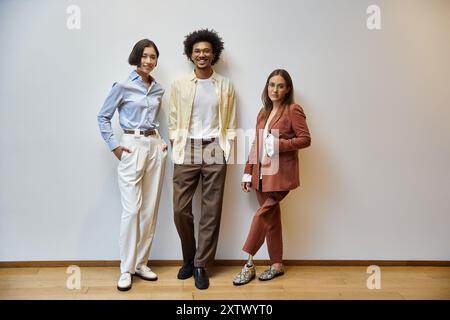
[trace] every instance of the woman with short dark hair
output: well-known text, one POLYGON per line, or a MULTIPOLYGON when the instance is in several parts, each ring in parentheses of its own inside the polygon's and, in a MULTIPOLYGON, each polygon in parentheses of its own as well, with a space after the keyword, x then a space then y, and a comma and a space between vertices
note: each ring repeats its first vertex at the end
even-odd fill
POLYGON ((167 145, 162 139, 158 131, 158 116, 164 89, 150 74, 157 65, 159 54, 158 48, 153 41, 144 38, 135 44, 129 56, 129 64, 136 67, 125 81, 115 83, 105 101, 98 115, 98 123, 102 136, 109 148, 120 161, 118 167, 118 176, 121 199, 123 209, 120 230, 120 263, 121 275, 116 287, 123 292, 132 288, 132 276, 136 275, 146 280, 157 281, 157 276, 147 265, 155 229, 167 153, 167 145), (116 140, 111 124, 111 120, 116 110, 119 114, 119 122, 124 134, 120 143, 116 140))

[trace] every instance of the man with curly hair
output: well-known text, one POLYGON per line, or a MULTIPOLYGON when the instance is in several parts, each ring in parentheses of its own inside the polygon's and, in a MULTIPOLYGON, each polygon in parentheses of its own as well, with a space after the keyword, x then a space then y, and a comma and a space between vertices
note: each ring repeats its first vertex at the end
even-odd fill
POLYGON ((236 135, 235 92, 230 81, 213 70, 212 66, 218 62, 224 46, 222 39, 214 30, 201 29, 187 35, 184 42, 184 53, 194 65, 194 71, 178 79, 172 84, 171 91, 169 117, 169 136, 172 146, 172 157, 174 162, 173 185, 173 203, 175 224, 181 241, 184 263, 178 273, 178 279, 187 279, 194 275, 195 284, 198 289, 207 289, 209 285, 209 278, 205 268, 214 260, 218 241, 227 163, 231 152, 232 143, 236 135), (196 243, 194 232, 194 220, 191 203, 200 179, 202 188, 201 201, 201 210, 198 234, 196 243))

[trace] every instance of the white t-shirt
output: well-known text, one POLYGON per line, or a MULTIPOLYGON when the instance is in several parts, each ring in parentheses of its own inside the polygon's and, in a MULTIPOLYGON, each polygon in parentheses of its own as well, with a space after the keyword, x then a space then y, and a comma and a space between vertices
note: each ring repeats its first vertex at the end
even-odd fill
POLYGON ((191 118, 190 127, 188 137, 196 139, 205 139, 219 136, 218 102, 218 98, 215 91, 215 85, 211 77, 207 79, 197 79, 197 83, 191 118))

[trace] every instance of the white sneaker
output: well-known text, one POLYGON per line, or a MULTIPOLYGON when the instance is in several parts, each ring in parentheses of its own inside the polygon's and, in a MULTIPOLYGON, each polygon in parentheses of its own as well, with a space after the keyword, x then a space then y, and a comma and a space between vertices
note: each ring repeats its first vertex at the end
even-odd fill
POLYGON ((145 265, 142 265, 136 269, 135 274, 136 275, 145 280, 154 281, 155 281, 158 279, 157 274, 152 271, 149 267, 145 265))
POLYGON ((127 291, 131 289, 132 285, 132 277, 130 273, 126 272, 124 273, 122 273, 120 277, 117 285, 117 289, 121 291, 127 291))

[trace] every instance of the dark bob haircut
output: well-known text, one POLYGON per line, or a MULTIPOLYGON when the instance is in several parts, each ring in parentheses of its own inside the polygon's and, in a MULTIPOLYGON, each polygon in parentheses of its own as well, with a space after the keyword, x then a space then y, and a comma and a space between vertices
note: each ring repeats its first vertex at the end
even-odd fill
POLYGON ((148 47, 152 47, 154 48, 156 52, 157 58, 159 58, 159 51, 155 43, 152 41, 148 39, 142 39, 135 44, 130 54, 128 60, 128 64, 136 66, 140 66, 141 60, 143 53, 144 49, 148 47))
POLYGON ((191 57, 192 53, 194 44, 201 42, 208 42, 211 44, 214 55, 215 55, 213 61, 210 63, 213 65, 219 61, 221 52, 224 48, 224 43, 221 38, 216 31, 212 30, 205 29, 201 29, 193 32, 189 34, 185 37, 184 43, 184 53, 191 62, 191 57))

